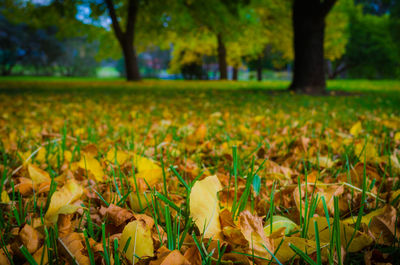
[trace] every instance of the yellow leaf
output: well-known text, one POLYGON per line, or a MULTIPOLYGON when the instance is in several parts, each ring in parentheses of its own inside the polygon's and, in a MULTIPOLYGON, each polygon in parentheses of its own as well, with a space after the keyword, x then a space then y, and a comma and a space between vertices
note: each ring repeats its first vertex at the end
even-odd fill
POLYGON ((129 155, 127 153, 120 150, 110 149, 108 152, 106 157, 111 163, 115 163, 115 161, 119 164, 117 165, 121 165, 124 163, 129 159, 129 155))
POLYGON ((360 142, 355 145, 355 154, 359 157, 360 161, 364 162, 365 158, 367 162, 380 162, 379 159, 378 153, 375 147, 372 143, 368 141, 365 145, 365 142, 360 142))
POLYGON ((70 151, 66 150, 64 153, 64 160, 67 162, 71 162, 72 158, 72 153, 70 151))
POLYGON ((216 240, 221 238, 221 226, 219 218, 219 214, 220 208, 219 206, 217 194, 222 188, 221 184, 219 180, 215 174, 195 183, 191 190, 190 199, 190 213, 195 223, 206 239, 212 237, 216 240))
POLYGON ((308 240, 303 238, 297 237, 279 237, 281 238, 274 239, 274 246, 280 246, 276 253, 274 254, 279 261, 283 263, 289 260, 293 257, 298 257, 298 255, 290 248, 290 244, 291 245, 297 246, 296 247, 309 255, 310 255, 316 251, 316 242, 312 240, 308 240), (281 243, 282 239, 284 241, 281 243))
MULTIPOLYGON (((379 215, 383 213, 385 208, 380 208, 367 214, 362 217, 361 222, 367 225, 369 225, 370 222, 373 217, 379 215)), ((356 216, 352 216, 342 221, 342 223, 346 224, 350 224, 352 225, 356 223, 358 217, 356 216)))
MULTIPOLYGON (((287 234, 297 228, 297 224, 288 218, 282 216, 274 215, 272 219, 272 233, 282 228, 283 227, 285 227, 285 234, 287 234)), ((268 236, 271 234, 271 219, 267 220, 264 227, 264 231, 267 237, 268 236)))
POLYGON ((319 164, 320 167, 326 168, 330 168, 335 165, 336 161, 332 161, 329 157, 312 157, 314 158, 310 158, 309 161, 314 164, 317 165, 319 164))
POLYGON ((71 204, 81 197, 83 193, 83 189, 77 182, 73 180, 69 180, 59 191, 57 191, 52 195, 49 207, 45 215, 45 219, 46 223, 50 225, 56 223, 58 219, 58 214, 70 214, 76 211, 80 207, 71 204))
POLYGON ((84 153, 81 159, 78 163, 78 165, 81 169, 86 170, 87 170, 93 175, 94 179, 98 182, 102 182, 105 180, 103 179, 104 173, 100 163, 95 157, 88 153, 84 153))
POLYGON ((1 193, 1 202, 4 203, 9 203, 10 201, 10 199, 8 194, 4 189, 1 193))
POLYGON ((394 141, 399 142, 400 140, 400 132, 396 132, 394 136, 394 141))
POLYGON ((135 264, 138 260, 138 258, 147 257, 154 257, 154 251, 153 241, 150 229, 146 227, 145 223, 139 220, 134 220, 126 225, 123 231, 119 241, 119 250, 122 252, 130 237, 131 238, 125 256, 131 263, 135 264))
POLYGON ((362 129, 362 123, 359 121, 357 122, 352 126, 350 130, 350 134, 351 134, 356 137, 361 133, 362 129))
POLYGON ((145 180, 150 186, 155 185, 158 181, 162 179, 163 174, 162 172, 162 168, 155 163, 154 161, 142 156, 136 155, 134 157, 134 164, 138 172, 135 176, 137 177, 135 178, 141 178, 145 180))
MULTIPOLYGON (((327 220, 325 217, 315 217, 310 220, 310 225, 309 225, 307 233, 310 240, 315 240, 315 235, 314 220, 318 223, 319 236, 321 244, 329 242, 331 237, 333 225, 333 220, 331 217, 329 221, 330 223, 330 230, 329 228, 327 220)), ((348 251, 351 252, 357 252, 368 246, 373 243, 373 239, 366 234, 359 231, 357 231, 354 237, 349 246, 348 251)), ((352 237, 355 230, 351 225, 344 223, 340 220, 340 235, 342 246, 346 247, 352 237)))
POLYGON ((37 185, 46 182, 51 182, 51 179, 48 173, 47 172, 32 164, 28 164, 28 171, 29 175, 32 180, 34 185, 37 185))

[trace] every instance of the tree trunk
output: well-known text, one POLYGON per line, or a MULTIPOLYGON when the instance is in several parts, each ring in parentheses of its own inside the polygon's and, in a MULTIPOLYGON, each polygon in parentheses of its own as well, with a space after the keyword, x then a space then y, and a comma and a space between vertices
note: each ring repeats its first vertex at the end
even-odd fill
POLYGON ((293 4, 293 15, 292 20, 294 32, 294 55, 295 53, 293 78, 290 90, 298 92, 314 94, 320 94, 325 92, 326 86, 324 64, 324 42, 325 20, 326 15, 333 6, 336 0, 312 0, 307 4, 300 0, 295 0, 293 4))
POLYGON ((127 81, 138 81, 141 79, 138 64, 137 58, 134 45, 136 19, 139 6, 139 0, 129 0, 127 10, 126 27, 125 31, 122 30, 114 7, 113 0, 105 0, 106 5, 112 22, 113 31, 120 45, 123 52, 126 74, 127 81))
POLYGON ((258 81, 262 81, 262 57, 261 54, 258 58, 257 63, 257 79, 258 81))
POLYGON ((226 48, 222 38, 222 36, 223 35, 219 34, 217 36, 218 45, 217 49, 218 55, 218 60, 220 76, 220 80, 226 80, 227 78, 227 67, 226 52, 226 48))
POLYGON ((141 78, 138 65, 137 57, 133 43, 125 42, 120 42, 123 51, 125 68, 126 72, 126 77, 127 81, 137 81, 141 80, 141 78))
POLYGON ((238 68, 237 67, 233 67, 232 70, 232 80, 237 81, 238 79, 238 68))

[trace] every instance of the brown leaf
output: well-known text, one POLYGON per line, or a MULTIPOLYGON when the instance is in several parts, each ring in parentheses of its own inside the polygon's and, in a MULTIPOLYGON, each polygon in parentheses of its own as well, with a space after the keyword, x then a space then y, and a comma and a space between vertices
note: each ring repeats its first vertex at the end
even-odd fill
POLYGON ((150 262, 150 265, 189 265, 191 264, 178 250, 174 250, 170 252, 167 252, 161 253, 165 255, 161 255, 159 256, 161 257, 156 260, 150 262), (164 254, 167 253, 167 255, 164 254))
POLYGON ((249 211, 245 211, 240 214, 239 219, 239 223, 241 231, 244 236, 248 242, 249 246, 249 254, 253 253, 258 256, 265 258, 270 259, 271 256, 265 248, 268 248, 273 254, 274 250, 273 244, 266 236, 263 229, 262 219, 261 217, 253 216, 249 211))
POLYGON ((228 264, 248 265, 252 264, 248 258, 247 256, 241 254, 233 253, 227 253, 223 255, 222 258, 223 261, 227 261, 232 262, 228 264))
POLYGON ((70 258, 74 259, 81 265, 91 264, 90 263, 88 255, 87 257, 88 253, 86 247, 83 242, 84 239, 81 234, 75 232, 59 239, 61 247, 61 249, 65 251, 66 256, 70 256, 70 258))
POLYGON ((201 255, 199 251, 197 246, 193 246, 186 250, 185 254, 184 252, 184 257, 193 265, 200 265, 202 264, 201 259, 201 255))
MULTIPOLYGON (((7 257, 6 253, 1 247, 0 250, 0 264, 5 265, 9 265, 11 264, 8 258, 7 257)), ((7 251, 12 258, 12 254, 13 254, 11 249, 10 246, 6 246, 7 250, 7 251)))
POLYGON ((25 224, 25 225, 21 230, 19 233, 19 236, 23 245, 25 245, 29 253, 34 253, 40 246, 42 237, 41 234, 28 224, 25 224))
POLYGON ((223 234, 226 241, 232 244, 239 245, 245 245, 247 242, 246 238, 243 235, 240 229, 234 222, 232 217, 232 213, 229 210, 225 209, 220 213, 220 220, 223 234))
POLYGON ((108 208, 106 208, 102 206, 99 211, 102 216, 106 216, 108 218, 117 226, 119 226, 128 222, 133 219, 134 216, 132 212, 126 209, 125 209, 113 204, 110 204, 108 208))
POLYGON ((71 220, 73 216, 72 214, 64 215, 66 214, 60 214, 58 220, 57 224, 58 226, 58 233, 60 237, 63 237, 71 233, 72 233, 73 229, 72 225, 71 220))
POLYGON ((395 237, 396 232, 400 228, 396 227, 397 213, 396 209, 390 205, 386 205, 384 211, 382 214, 372 217, 369 227, 370 234, 378 243, 386 245, 391 245, 395 237))

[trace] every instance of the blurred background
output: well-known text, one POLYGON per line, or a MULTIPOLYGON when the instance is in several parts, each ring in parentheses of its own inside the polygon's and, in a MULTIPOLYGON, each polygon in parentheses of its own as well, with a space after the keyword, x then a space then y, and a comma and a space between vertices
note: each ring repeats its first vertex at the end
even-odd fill
MULTIPOLYGON (((293 2, 289 0, 143 0, 0 0, 0 72, 1 76, 86 77, 100 78, 157 79, 185 79, 208 80, 222 79, 243 80, 257 80, 268 79, 291 80, 294 59, 293 38, 293 2)), ((337 0, 325 18, 324 53, 324 68, 326 79, 398 79, 400 75, 400 0, 337 0)))

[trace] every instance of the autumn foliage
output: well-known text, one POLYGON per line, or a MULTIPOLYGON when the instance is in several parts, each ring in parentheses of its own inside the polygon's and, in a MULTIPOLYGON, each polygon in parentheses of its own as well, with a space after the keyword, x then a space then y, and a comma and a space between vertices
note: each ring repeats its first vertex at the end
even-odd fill
POLYGON ((400 121, 396 107, 392 108, 376 96, 311 97, 250 91, 227 92, 219 91, 142 91, 136 93, 61 93, 1 95, 1 187, 0 221, 1 237, 0 264, 227 264, 356 264, 397 263, 399 238, 400 165, 399 161, 400 121))

